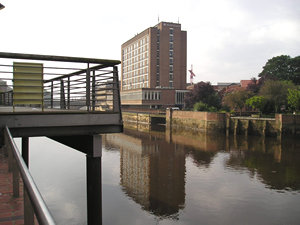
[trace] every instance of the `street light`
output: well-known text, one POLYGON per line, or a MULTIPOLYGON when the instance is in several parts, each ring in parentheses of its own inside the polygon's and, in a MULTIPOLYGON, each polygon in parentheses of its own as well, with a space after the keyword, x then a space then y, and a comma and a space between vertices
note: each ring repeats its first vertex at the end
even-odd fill
POLYGON ((0 10, 6 7, 0 3, 0 10))

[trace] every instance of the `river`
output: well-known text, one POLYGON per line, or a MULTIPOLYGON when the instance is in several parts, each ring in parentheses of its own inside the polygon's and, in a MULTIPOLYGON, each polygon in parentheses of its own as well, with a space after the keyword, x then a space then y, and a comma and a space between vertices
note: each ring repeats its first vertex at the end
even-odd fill
MULTIPOLYGON (((114 225, 141 224, 145 225, 156 224, 288 224, 300 224, 300 141, 296 139, 283 139, 256 137, 214 135, 173 131, 162 132, 158 131, 143 132, 134 130, 126 130, 121 134, 103 135, 102 178, 102 206, 103 224, 114 225)), ((84 154, 45 137, 30 138, 30 170, 46 202, 58 224, 72 224, 77 225, 86 224, 86 158, 84 154)))

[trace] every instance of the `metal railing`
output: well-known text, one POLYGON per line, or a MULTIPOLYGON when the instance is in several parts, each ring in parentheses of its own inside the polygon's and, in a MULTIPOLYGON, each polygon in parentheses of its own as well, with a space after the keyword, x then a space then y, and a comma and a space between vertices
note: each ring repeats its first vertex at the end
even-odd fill
POLYGON ((120 96, 119 89, 118 70, 117 66, 120 62, 116 60, 108 60, 89 58, 84 58, 57 56, 7 53, 0 52, 0 106, 14 109, 18 107, 19 111, 26 108, 32 108, 44 110, 82 110, 90 112, 110 111, 111 112, 120 112, 120 96))
POLYGON ((8 153, 9 161, 9 170, 13 172, 13 197, 19 197, 19 175, 20 173, 24 186, 23 196, 24 202, 24 219, 25 225, 30 224, 34 224, 34 220, 33 215, 35 215, 40 225, 53 225, 55 224, 54 220, 43 199, 24 161, 10 133, 9 129, 5 126, 4 133, 4 141, 5 147, 8 153), (29 218, 31 213, 31 218, 27 219, 29 218))

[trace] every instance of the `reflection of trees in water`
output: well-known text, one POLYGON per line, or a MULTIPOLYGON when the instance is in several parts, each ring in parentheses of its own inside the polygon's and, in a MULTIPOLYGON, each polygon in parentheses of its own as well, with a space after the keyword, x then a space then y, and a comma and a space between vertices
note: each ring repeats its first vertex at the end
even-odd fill
POLYGON ((174 143, 181 146, 184 150, 185 154, 189 156, 193 159, 194 164, 198 167, 204 167, 208 168, 211 162, 215 156, 220 150, 224 150, 226 145, 226 137, 223 135, 213 134, 209 134, 202 132, 195 131, 193 132, 189 132, 185 130, 179 130, 173 129, 170 133, 166 132, 167 138, 170 134, 172 138, 168 138, 174 143))
POLYGON ((193 163, 198 167, 203 167, 208 168, 211 162, 217 153, 218 152, 205 151, 201 151, 201 150, 189 147, 185 147, 185 150, 188 156, 189 156, 193 159, 193 163))
POLYGON ((286 139, 281 142, 272 138, 261 138, 255 137, 246 139, 240 136, 238 141, 231 140, 235 144, 231 145, 230 157, 226 164, 232 168, 239 169, 247 168, 253 175, 257 174, 260 180, 272 189, 283 190, 285 189, 300 190, 300 150, 299 141, 290 139, 286 139), (247 141, 247 146, 244 145, 247 141))

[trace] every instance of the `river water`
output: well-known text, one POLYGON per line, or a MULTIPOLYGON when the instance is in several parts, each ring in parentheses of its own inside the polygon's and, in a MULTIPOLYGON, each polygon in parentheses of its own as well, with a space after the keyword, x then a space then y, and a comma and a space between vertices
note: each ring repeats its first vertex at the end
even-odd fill
MULTIPOLYGON (((160 132, 156 131, 144 132, 133 130, 125 130, 123 134, 103 135, 102 178, 102 206, 103 224, 121 225, 128 224, 230 224, 300 224, 300 141, 296 139, 283 139, 255 137, 227 137, 223 135, 212 135, 172 131, 160 132)), ((86 224, 86 158, 84 154, 44 137, 30 138, 30 170, 46 202, 58 224, 86 224)))

